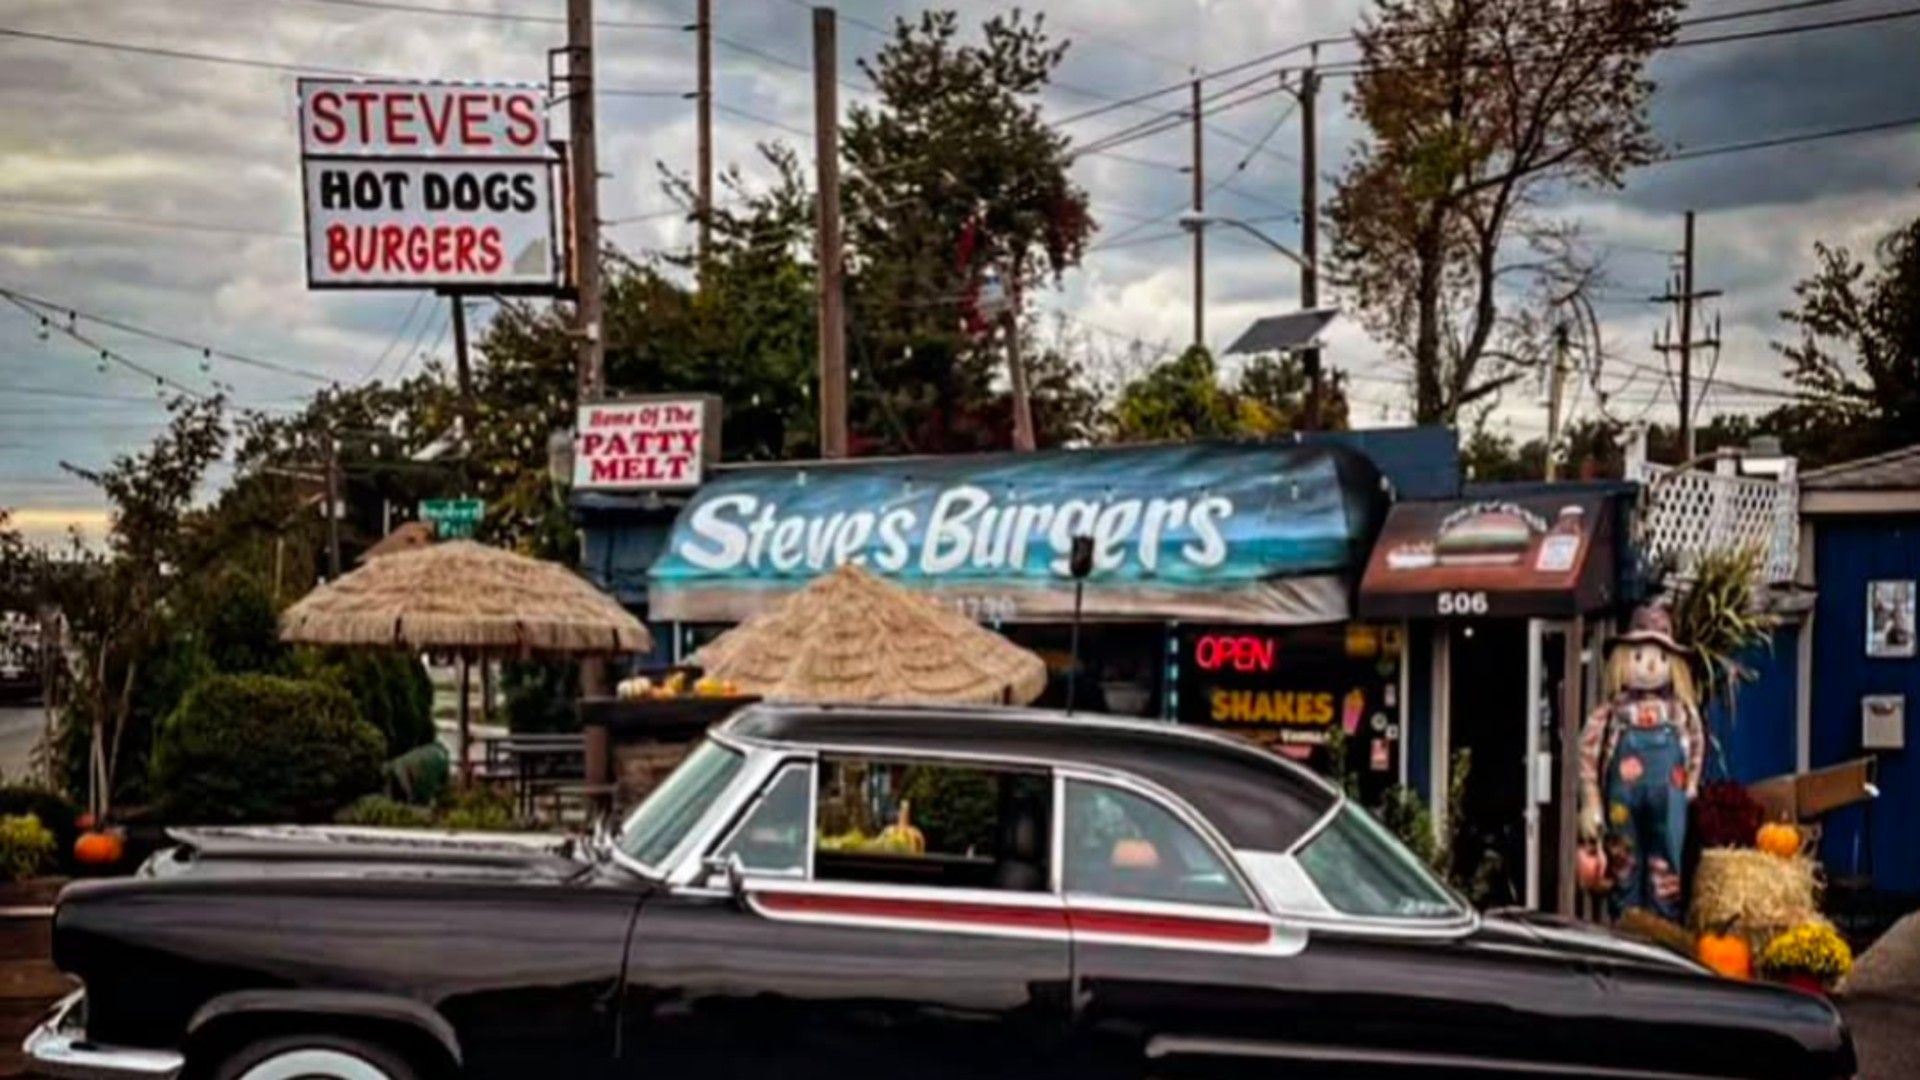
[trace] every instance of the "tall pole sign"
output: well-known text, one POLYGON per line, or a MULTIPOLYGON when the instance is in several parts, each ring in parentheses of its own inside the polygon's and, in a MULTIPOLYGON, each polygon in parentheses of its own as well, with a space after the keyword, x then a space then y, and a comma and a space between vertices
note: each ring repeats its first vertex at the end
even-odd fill
POLYGON ((298 87, 307 246, 307 278, 310 288, 417 288, 494 292, 552 292, 558 285, 560 264, 555 226, 552 168, 543 89, 526 86, 301 79, 298 87))

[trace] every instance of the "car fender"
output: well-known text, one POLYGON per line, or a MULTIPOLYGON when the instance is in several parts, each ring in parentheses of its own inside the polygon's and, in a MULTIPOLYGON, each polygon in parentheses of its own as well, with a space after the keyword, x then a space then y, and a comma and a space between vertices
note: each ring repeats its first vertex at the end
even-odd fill
POLYGON ((230 992, 207 1001, 194 1015, 187 1026, 189 1040, 215 1022, 237 1016, 286 1015, 290 1014, 357 1018, 401 1025, 417 1030, 443 1049, 457 1068, 463 1064, 460 1045, 452 1025, 432 1007, 417 1000, 394 995, 367 992, 309 989, 267 989, 230 992))

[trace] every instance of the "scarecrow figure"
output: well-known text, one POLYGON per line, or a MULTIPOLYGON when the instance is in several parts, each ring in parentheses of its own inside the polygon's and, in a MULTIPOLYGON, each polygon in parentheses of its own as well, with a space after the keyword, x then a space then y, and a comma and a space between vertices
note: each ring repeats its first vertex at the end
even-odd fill
POLYGON ((1705 736, 1685 650, 1671 637, 1671 615, 1663 605, 1645 605, 1634 612, 1629 631, 1612 643, 1607 670, 1608 701, 1593 711, 1581 734, 1582 836, 1589 844, 1603 840, 1615 912, 1638 906, 1675 922, 1681 917, 1681 865, 1689 802, 1698 789, 1705 757, 1705 736))

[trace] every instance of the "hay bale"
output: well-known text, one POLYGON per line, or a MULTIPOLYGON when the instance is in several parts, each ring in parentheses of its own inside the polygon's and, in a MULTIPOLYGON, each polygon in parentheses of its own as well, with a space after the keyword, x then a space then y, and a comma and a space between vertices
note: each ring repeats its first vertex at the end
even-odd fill
POLYGON ((1785 858, 1746 848, 1715 848, 1704 851, 1695 875, 1689 924, 1696 932, 1736 932, 1746 937, 1757 953, 1775 935, 1799 924, 1823 920, 1818 909, 1820 886, 1817 863, 1804 855, 1785 858))

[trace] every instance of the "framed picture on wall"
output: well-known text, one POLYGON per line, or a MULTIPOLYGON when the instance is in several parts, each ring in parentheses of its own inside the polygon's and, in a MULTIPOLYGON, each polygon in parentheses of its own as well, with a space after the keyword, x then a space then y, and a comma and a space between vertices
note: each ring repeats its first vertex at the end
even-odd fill
POLYGON ((1904 748, 1905 696, 1900 694, 1877 694, 1862 696, 1862 748, 1866 750, 1900 750, 1904 748))
POLYGON ((1909 580, 1874 580, 1868 582, 1866 641, 1867 656, 1879 658, 1913 658, 1916 654, 1915 599, 1916 582, 1909 580))

